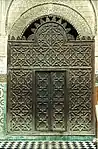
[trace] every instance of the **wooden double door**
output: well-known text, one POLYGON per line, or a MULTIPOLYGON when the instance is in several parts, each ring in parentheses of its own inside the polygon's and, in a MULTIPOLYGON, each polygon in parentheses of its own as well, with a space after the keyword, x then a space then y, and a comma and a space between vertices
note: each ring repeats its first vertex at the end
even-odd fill
POLYGON ((36 129, 36 130, 51 131, 66 131, 67 113, 66 108, 66 75, 65 71, 38 71, 34 73, 36 74, 35 76, 36 80, 35 85, 36 85, 35 90, 36 88, 35 95, 35 99, 36 103, 35 108, 36 108, 35 113, 35 117, 36 125, 35 123, 36 129))

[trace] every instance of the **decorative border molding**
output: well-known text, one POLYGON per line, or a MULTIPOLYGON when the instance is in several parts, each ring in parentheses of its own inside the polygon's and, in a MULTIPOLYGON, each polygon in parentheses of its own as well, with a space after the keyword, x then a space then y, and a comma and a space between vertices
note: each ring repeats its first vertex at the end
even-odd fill
POLYGON ((2 134, 4 130, 4 84, 2 83, 0 83, 0 133, 2 134))

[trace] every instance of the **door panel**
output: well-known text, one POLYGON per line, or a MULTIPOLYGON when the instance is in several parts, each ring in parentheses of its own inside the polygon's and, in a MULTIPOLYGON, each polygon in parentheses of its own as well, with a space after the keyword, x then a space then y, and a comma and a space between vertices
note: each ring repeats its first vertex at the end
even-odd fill
POLYGON ((66 126, 65 119, 66 117, 64 116, 67 116, 67 113, 65 113, 64 108, 65 108, 64 105, 64 101, 59 102, 61 101, 56 101, 52 103, 52 113, 51 118, 52 116, 51 120, 51 124, 53 132, 54 131, 65 131, 66 126))
POLYGON ((36 127, 36 130, 48 130, 49 128, 49 122, 48 124, 49 118, 49 113, 48 115, 49 109, 49 103, 48 105, 49 100, 50 96, 49 98, 50 93, 48 92, 50 92, 49 89, 49 84, 50 78, 48 77, 50 77, 48 72, 36 72, 35 74, 35 78, 36 88, 35 86, 36 92, 36 106, 35 110, 36 109, 35 113, 36 125, 35 123, 36 127))
POLYGON ((51 72, 51 80, 52 94, 52 101, 64 101, 64 91, 65 77, 65 73, 63 72, 51 72))
POLYGON ((32 82, 32 70, 22 70, 21 68, 21 71, 18 69, 14 70, 10 70, 9 73, 9 82, 10 82, 8 87, 10 90, 10 92, 8 92, 8 98, 9 96, 8 104, 9 102, 7 111, 8 117, 7 121, 8 123, 8 128, 9 132, 17 133, 18 132, 25 132, 27 131, 28 133, 32 132, 32 122, 33 118, 32 111, 33 107, 32 106, 32 93, 33 89, 32 82))
POLYGON ((52 109, 51 120, 52 126, 52 130, 63 131, 65 130, 65 126, 66 124, 65 125, 64 115, 66 114, 64 110, 65 106, 64 107, 65 102, 65 98, 64 94, 65 88, 65 72, 57 71, 59 72, 51 72, 51 99, 52 109))
POLYGON ((36 111, 36 130, 44 130, 57 131, 61 131, 65 130, 65 114, 64 110, 65 106, 65 98, 64 94, 65 88, 65 72, 58 72, 60 71, 54 72, 49 71, 47 72, 45 71, 35 72, 36 76, 36 111))
POLYGON ((48 124, 49 119, 48 108, 49 104, 48 106, 48 102, 42 101, 37 101, 36 104, 36 111, 35 116, 36 120, 35 127, 36 125, 36 130, 42 131, 42 130, 46 131, 44 130, 49 130, 49 122, 48 124))

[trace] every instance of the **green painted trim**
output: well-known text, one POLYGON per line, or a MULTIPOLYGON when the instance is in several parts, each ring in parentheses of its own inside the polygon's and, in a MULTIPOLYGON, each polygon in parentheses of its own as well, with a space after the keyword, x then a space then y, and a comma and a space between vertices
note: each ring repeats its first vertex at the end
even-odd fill
POLYGON ((8 136, 4 139, 1 139, 0 142, 1 140, 4 141, 91 141, 96 137, 94 136, 31 136, 33 137, 25 136, 27 137, 21 136, 16 136, 10 137, 12 136, 8 136))

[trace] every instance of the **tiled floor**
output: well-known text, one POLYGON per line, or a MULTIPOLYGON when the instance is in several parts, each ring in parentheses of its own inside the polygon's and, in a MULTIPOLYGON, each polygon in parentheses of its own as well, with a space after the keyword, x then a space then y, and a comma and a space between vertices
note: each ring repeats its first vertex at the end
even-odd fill
POLYGON ((59 141, 61 142, 53 141, 55 142, 51 141, 47 142, 41 141, 43 142, 22 142, 24 141, 20 142, 16 141, 17 142, 0 142, 0 149, 97 149, 97 147, 94 143, 90 142, 69 142, 59 141))

